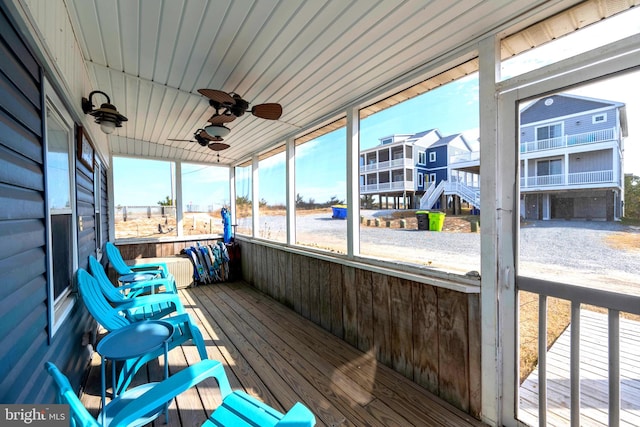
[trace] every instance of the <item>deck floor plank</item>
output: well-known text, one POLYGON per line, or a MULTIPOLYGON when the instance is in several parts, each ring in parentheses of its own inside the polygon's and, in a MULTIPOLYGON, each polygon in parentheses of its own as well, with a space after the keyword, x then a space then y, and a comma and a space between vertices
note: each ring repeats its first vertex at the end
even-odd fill
MULTIPOLYGON (((441 426, 452 427, 485 426, 481 422, 458 410, 398 373, 376 361, 374 349, 363 353, 281 304, 242 282, 235 282, 179 290, 187 310, 202 331, 209 357, 223 363, 233 389, 242 389, 279 410, 284 411, 300 400, 313 411, 320 426, 441 426)), ((153 426, 199 426, 220 402, 216 381, 212 379, 183 394, 170 403, 169 424, 164 424, 164 418, 154 421, 153 426)), ((92 359, 82 397, 83 402, 94 416, 98 413, 100 405, 100 357, 96 354, 92 359)), ((190 343, 169 352, 170 374, 199 361, 197 349, 190 343)), ((164 360, 160 358, 147 364, 134 378, 135 384, 162 379, 164 360)))
MULTIPOLYGON (((608 328, 607 315, 587 310, 581 310, 580 333, 580 385, 581 425, 590 426, 608 426, 608 328)), ((620 325, 620 426, 640 426, 640 380, 638 374, 640 370, 640 361, 636 338, 640 336, 640 322, 620 318, 620 325)), ((569 422, 570 414, 570 348, 571 326, 569 326, 547 352, 547 384, 548 426, 564 426, 569 422)), ((520 387, 520 401, 521 419, 533 425, 537 425, 538 391, 538 369, 536 368, 523 383, 520 387)))
POLYGON ((265 324, 272 328, 280 328, 304 340, 314 353, 318 355, 362 387, 370 389, 372 394, 417 425, 451 426, 462 425, 485 425, 456 409, 391 369, 377 362, 373 352, 364 353, 349 345, 337 337, 325 331, 311 322, 297 315, 283 305, 263 295, 253 288, 235 284, 224 287, 225 291, 233 294, 237 301, 243 300, 253 305, 253 312, 261 311, 266 317, 265 324))

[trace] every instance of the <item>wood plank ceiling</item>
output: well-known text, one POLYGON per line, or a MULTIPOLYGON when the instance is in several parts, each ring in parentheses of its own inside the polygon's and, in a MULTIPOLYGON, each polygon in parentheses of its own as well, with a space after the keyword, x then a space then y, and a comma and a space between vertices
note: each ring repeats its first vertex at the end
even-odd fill
POLYGON ((224 140, 232 147, 220 153, 220 164, 234 164, 272 148, 286 137, 304 133, 309 126, 323 120, 371 92, 452 50, 540 6, 558 9, 578 2, 572 1, 398 0, 312 0, 68 0, 70 14, 94 87, 109 94, 112 102, 129 120, 109 138, 112 154, 198 162, 217 162, 216 153, 193 142, 168 139, 191 139, 195 130, 206 125, 213 110, 196 89, 211 88, 240 94, 252 104, 275 102, 282 104, 284 111, 280 121, 268 121, 247 114, 229 124, 232 133, 224 140))

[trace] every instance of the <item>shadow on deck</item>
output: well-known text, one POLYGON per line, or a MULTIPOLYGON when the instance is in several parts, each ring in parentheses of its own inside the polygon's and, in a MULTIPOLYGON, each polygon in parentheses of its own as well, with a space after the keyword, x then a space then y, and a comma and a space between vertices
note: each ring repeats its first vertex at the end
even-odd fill
MULTIPOLYGON (((301 401, 315 413, 318 426, 480 426, 485 425, 455 408, 391 369, 378 363, 374 351, 363 353, 282 305, 242 282, 226 284, 219 284, 181 290, 180 294, 186 307, 198 324, 204 336, 210 358, 223 361, 233 389, 242 389, 284 413, 297 401, 301 401)), ((162 418, 155 424, 170 426, 200 425, 220 402, 215 380, 209 380, 198 387, 182 394, 170 405, 170 421, 165 425, 162 418)), ((100 357, 95 353, 82 399, 95 416, 100 405, 100 357)), ((169 372, 175 372, 199 360, 196 348, 190 345, 169 352, 169 372)), ((133 383, 140 383, 162 379, 163 358, 148 364, 147 369, 139 372, 133 383)))

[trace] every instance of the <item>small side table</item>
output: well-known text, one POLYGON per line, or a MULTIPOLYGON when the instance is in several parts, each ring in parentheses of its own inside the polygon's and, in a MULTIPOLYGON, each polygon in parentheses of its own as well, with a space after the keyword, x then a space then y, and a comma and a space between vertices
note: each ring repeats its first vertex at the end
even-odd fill
MULTIPOLYGON (((104 414, 106 395, 106 362, 108 358, 112 363, 112 380, 113 398, 117 397, 116 370, 116 362, 139 358, 149 353, 163 349, 165 362, 164 371, 165 380, 168 377, 168 343, 174 332, 174 328, 171 323, 160 320, 147 320, 136 322, 113 331, 106 335, 98 344, 96 350, 101 356, 102 405, 104 414)), ((165 406, 165 415, 168 419, 168 413, 165 406)))

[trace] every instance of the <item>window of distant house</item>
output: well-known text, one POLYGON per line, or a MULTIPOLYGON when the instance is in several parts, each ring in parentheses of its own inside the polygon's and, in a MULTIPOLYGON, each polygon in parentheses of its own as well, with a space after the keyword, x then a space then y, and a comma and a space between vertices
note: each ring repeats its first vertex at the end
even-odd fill
POLYGON ((423 173, 419 172, 417 174, 418 186, 420 187, 424 186, 424 177, 423 173))
POLYGON ((436 154, 438 153, 434 152, 430 152, 429 155, 429 161, 431 162, 435 162, 436 160, 436 154))
POLYGON ((384 144, 389 144, 393 142, 393 138, 386 138, 381 141, 381 142, 384 146, 384 144))
POLYGON ((419 158, 418 163, 423 165, 426 164, 426 152, 419 152, 419 158))
POLYGON ((536 140, 538 141, 547 140, 560 137, 562 136, 562 124, 550 124, 552 125, 541 126, 536 128, 536 140))
POLYGON ((605 113, 601 114, 595 115, 592 117, 592 124, 605 123, 607 120, 607 114, 605 113))
POLYGON ((558 175, 562 174, 562 159, 555 159, 553 160, 541 160, 537 162, 537 174, 540 176, 545 176, 558 175))
POLYGON ((429 176, 429 181, 431 182, 435 182, 436 180, 436 175, 435 173, 431 173, 429 176))

